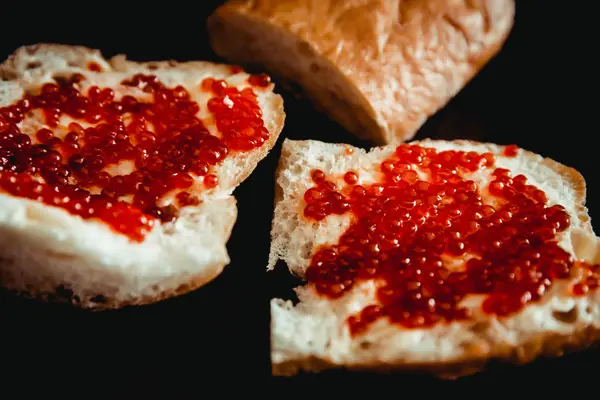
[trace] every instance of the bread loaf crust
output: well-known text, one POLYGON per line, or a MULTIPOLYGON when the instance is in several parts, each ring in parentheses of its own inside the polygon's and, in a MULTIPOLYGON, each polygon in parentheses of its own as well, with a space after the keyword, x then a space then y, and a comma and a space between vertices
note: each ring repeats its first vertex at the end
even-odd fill
POLYGON ((260 0, 230 1, 216 10, 208 25, 213 47, 218 54, 236 62, 264 65, 269 71, 300 84, 317 105, 355 135, 378 144, 396 143, 411 139, 428 118, 451 100, 502 47, 513 25, 515 10, 514 0, 424 0, 416 1, 394 0, 260 0))

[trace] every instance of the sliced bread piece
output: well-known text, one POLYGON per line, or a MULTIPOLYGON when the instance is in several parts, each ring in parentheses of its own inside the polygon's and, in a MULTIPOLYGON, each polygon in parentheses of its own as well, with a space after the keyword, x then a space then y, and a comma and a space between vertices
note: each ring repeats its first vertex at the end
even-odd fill
POLYGON ((427 119, 442 107, 463 88, 502 47, 514 23, 515 5, 513 0, 442 1, 436 0, 407 1, 403 0, 280 0, 266 1, 232 0, 219 7, 207 21, 212 45, 216 53, 233 62, 259 66, 284 79, 298 84, 320 109, 358 137, 379 144, 396 143, 411 139, 427 119))
POLYGON ((98 50, 57 44, 41 44, 19 48, 0 67, 0 271, 0 283, 5 288, 38 298, 70 302, 84 308, 101 309, 148 303, 193 290, 214 279, 230 261, 225 247, 238 214, 233 192, 274 145, 285 120, 282 98, 273 92, 273 84, 254 84, 256 78, 236 67, 205 62, 134 62, 121 55, 106 60, 98 50))
POLYGON ((577 171, 552 160, 516 147, 459 140, 452 141, 424 140, 396 146, 378 147, 368 151, 342 144, 284 140, 278 173, 269 270, 281 259, 305 285, 295 288, 299 301, 273 299, 271 305, 272 367, 275 375, 293 375, 302 370, 315 372, 330 368, 425 371, 449 379, 480 371, 492 359, 524 363, 541 356, 556 356, 569 349, 581 349, 600 339, 599 241, 594 232, 585 206, 586 188, 584 179, 577 171))

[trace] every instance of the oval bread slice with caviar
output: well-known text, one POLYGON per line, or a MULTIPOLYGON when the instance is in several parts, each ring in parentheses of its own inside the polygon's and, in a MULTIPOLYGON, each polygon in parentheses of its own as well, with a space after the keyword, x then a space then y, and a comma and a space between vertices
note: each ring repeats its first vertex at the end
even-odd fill
POLYGON ((0 67, 0 278, 2 286, 21 293, 50 300, 67 301, 85 308, 100 309, 147 303, 190 291, 214 279, 230 261, 225 247, 238 213, 232 191, 248 176, 277 140, 285 119, 282 100, 268 79, 252 77, 239 67, 203 62, 134 62, 121 55, 106 60, 98 50, 74 46, 41 44, 19 48, 0 67))
POLYGON ((422 370, 448 379, 480 371, 491 358, 524 363, 541 356, 556 356, 568 349, 581 349, 600 338, 599 244, 585 206, 586 186, 583 178, 576 170, 518 147, 458 140, 452 141, 426 140, 365 150, 343 144, 285 140, 277 173, 277 198, 272 230, 270 269, 281 259, 306 284, 295 288, 299 301, 273 299, 271 305, 272 372, 283 375, 334 368, 370 370, 422 370))

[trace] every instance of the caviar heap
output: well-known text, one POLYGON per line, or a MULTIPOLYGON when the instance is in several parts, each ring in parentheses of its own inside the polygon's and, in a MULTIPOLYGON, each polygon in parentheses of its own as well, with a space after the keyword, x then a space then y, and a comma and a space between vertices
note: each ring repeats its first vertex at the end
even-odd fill
MULTIPOLYGON (((526 304, 540 299, 556 279, 569 278, 575 269, 582 271, 584 279, 571 288, 576 295, 598 287, 600 272, 598 266, 577 262, 557 244, 556 235, 569 227, 570 217, 561 205, 548 206, 548 200, 544 192, 529 183, 524 175, 512 176, 508 170, 494 167, 496 157, 491 153, 440 151, 415 145, 401 144, 394 154, 380 164, 382 179, 378 182, 366 185, 359 185, 359 175, 351 170, 343 175, 344 186, 340 188, 320 170, 312 170, 311 175, 314 185, 305 192, 304 217, 321 221, 330 215, 352 214, 352 223, 335 245, 322 246, 314 255, 307 272, 307 279, 323 295, 337 299, 361 281, 375 279, 379 284, 377 291, 378 302, 349 317, 350 332, 357 335, 379 318, 384 317, 407 328, 424 327, 443 321, 450 322, 470 318, 470 310, 461 304, 468 294, 485 295, 482 307, 484 312, 503 316, 518 311, 526 304), (481 169, 490 169, 492 177, 487 188, 482 188, 464 176, 481 169), (496 199, 494 206, 485 203, 480 192, 485 189, 496 199)), ((511 145, 503 155, 510 157, 517 155, 518 149, 511 145)))
MULTIPOLYGON (((209 78, 203 81, 199 90, 211 92, 212 96, 206 106, 213 116, 221 136, 212 136, 197 115, 201 107, 183 86, 168 88, 154 76, 138 74, 122 81, 121 86, 140 88, 150 99, 143 101, 129 95, 117 99, 112 89, 92 86, 84 93, 79 89, 84 76, 80 74, 43 85, 39 93, 29 94, 11 106, 0 108, 0 190, 10 194, 35 200, 64 209, 85 219, 92 218, 102 220, 115 230, 141 242, 157 221, 171 221, 176 218, 180 207, 200 203, 194 194, 197 177, 203 177, 201 186, 212 188, 219 184, 212 168, 234 152, 250 151, 263 145, 269 137, 254 90, 250 86, 242 90, 227 85, 225 81, 209 78), (21 123, 36 113, 42 117, 46 126, 34 132, 21 131, 21 123), (110 174, 114 168, 128 163, 128 174, 110 174), (61 117, 71 117, 66 130, 60 128, 61 117), (167 205, 162 200, 170 193, 176 200, 167 205)), ((263 78, 254 78, 262 88, 267 80, 263 78)))

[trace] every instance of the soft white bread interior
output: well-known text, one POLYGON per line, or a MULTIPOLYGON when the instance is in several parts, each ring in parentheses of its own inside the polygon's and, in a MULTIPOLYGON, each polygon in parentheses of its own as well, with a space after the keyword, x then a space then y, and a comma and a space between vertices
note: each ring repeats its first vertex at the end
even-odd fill
MULTIPOLYGON (((499 359, 517 362, 528 362, 537 357, 561 355, 564 350, 584 348, 600 338, 600 291, 596 290, 575 298, 567 289, 574 283, 567 279, 556 281, 540 300, 529 304, 520 311, 507 317, 496 317, 480 312, 481 298, 469 302, 474 318, 462 322, 440 323, 426 329, 421 328, 407 329, 391 324, 384 318, 377 320, 365 331, 353 337, 350 333, 346 319, 368 305, 377 304, 375 284, 372 280, 363 281, 335 300, 319 295, 312 284, 296 287, 299 303, 295 305, 291 300, 273 299, 271 305, 271 333, 273 374, 292 375, 301 371, 318 371, 329 368, 380 370, 423 370, 449 379, 482 370, 490 359, 499 359)), ((351 222, 349 215, 331 215, 319 222, 308 220, 302 216, 305 191, 314 185, 310 179, 311 170, 320 169, 340 188, 343 182, 335 179, 349 170, 357 171, 362 185, 379 180, 378 165, 395 152, 395 146, 378 147, 368 151, 342 144, 331 144, 312 140, 304 141, 285 140, 277 173, 276 204, 272 229, 272 243, 268 269, 273 269, 278 260, 283 260, 294 275, 304 280, 313 254, 320 245, 336 244, 351 222)), ((571 224, 569 229, 558 234, 558 244, 575 258, 594 263, 600 262, 599 241, 594 232, 585 206, 586 188, 584 179, 577 171, 552 160, 521 149, 515 158, 503 156, 504 146, 460 140, 453 141, 423 140, 412 143, 441 150, 458 150, 494 153, 497 167, 509 169, 513 175, 524 174, 529 182, 545 192, 549 200, 548 206, 561 204, 570 216, 571 224)), ((486 169, 468 176, 480 187, 490 182, 490 172, 486 169)))
POLYGON ((460 91, 502 47, 513 25, 515 10, 514 0, 410 0, 231 0, 216 10, 208 22, 212 46, 217 54, 237 63, 258 65, 283 79, 297 83, 317 106, 355 135, 378 144, 394 143, 411 139, 426 120, 460 91))
MULTIPOLYGON (((103 222, 92 219, 83 219, 57 207, 0 192, 0 280, 3 287, 31 296, 70 302, 86 308, 101 309, 149 303, 195 289, 215 278, 229 262, 226 245, 237 216, 236 200, 231 193, 252 171, 273 146, 283 126, 285 116, 282 98, 270 87, 256 90, 265 128, 269 131, 269 138, 260 148, 247 152, 233 153, 211 170, 218 178, 218 185, 212 189, 202 188, 202 177, 195 176, 191 192, 201 200, 200 204, 182 207, 179 217, 171 222, 157 223, 141 242, 132 241, 126 236, 116 232, 103 222)), ((37 93, 42 85, 79 74, 85 77, 79 84, 83 93, 92 85, 112 89, 117 100, 126 94, 142 100, 150 95, 138 88, 119 84, 137 74, 155 75, 166 87, 183 86, 200 106, 198 116, 212 135, 219 133, 206 105, 211 95, 201 90, 201 83, 205 78, 222 79, 239 90, 249 86, 245 71, 233 71, 229 66, 205 62, 182 62, 168 61, 140 63, 128 60, 122 54, 106 60, 98 50, 83 47, 49 44, 21 47, 0 66, 0 108, 16 103, 25 93, 37 93)), ((18 125, 22 132, 34 138, 35 131, 46 126, 39 113, 31 113, 18 125)), ((52 128, 56 136, 66 133, 70 119, 64 114, 57 128, 52 128)))

